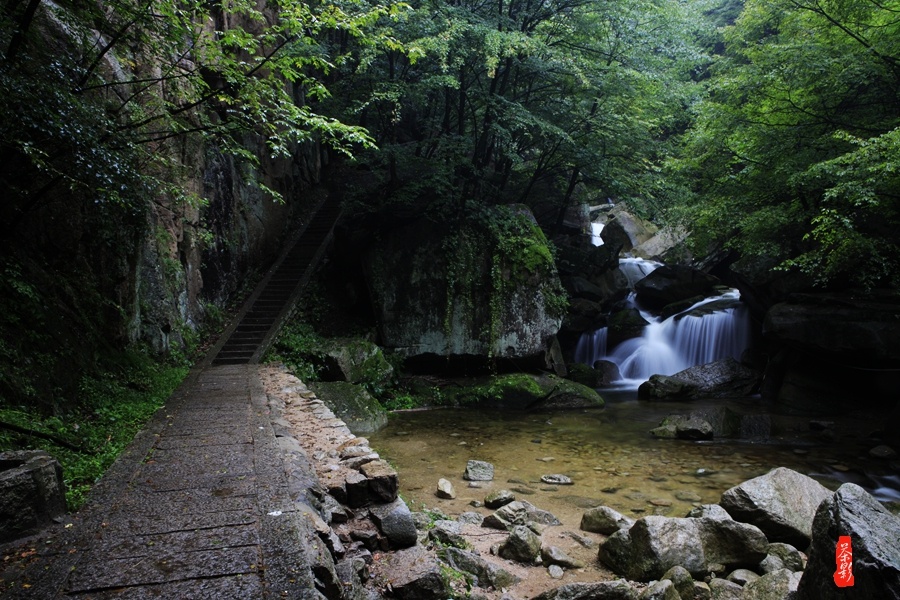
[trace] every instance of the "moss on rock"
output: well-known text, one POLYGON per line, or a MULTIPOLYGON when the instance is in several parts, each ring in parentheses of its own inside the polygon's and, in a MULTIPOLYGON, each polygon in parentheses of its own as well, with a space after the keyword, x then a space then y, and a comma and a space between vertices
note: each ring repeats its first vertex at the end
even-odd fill
POLYGON ((605 403, 596 391, 584 385, 552 375, 536 375, 521 373, 513 373, 494 376, 460 388, 445 388, 442 392, 442 396, 448 403, 517 410, 583 408, 601 408, 605 403))
POLYGON ((388 420, 387 413, 378 401, 362 386, 346 382, 315 382, 309 384, 310 389, 334 412, 336 416, 343 420, 351 431, 356 434, 361 434, 374 432, 386 425, 388 420))
POLYGON ((329 378, 338 379, 342 378, 348 382, 365 385, 368 389, 373 390, 381 389, 389 382, 393 375, 393 368, 377 345, 367 340, 359 338, 341 338, 328 340, 320 351, 334 362, 328 365, 330 371, 340 371, 329 378))

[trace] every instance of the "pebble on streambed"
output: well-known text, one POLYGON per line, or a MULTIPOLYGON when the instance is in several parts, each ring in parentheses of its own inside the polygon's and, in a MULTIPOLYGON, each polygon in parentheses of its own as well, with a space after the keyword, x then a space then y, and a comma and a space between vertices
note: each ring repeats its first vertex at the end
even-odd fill
POLYGON ((569 477, 565 475, 561 474, 549 474, 541 476, 541 481, 544 483, 556 485, 573 485, 573 480, 569 477))

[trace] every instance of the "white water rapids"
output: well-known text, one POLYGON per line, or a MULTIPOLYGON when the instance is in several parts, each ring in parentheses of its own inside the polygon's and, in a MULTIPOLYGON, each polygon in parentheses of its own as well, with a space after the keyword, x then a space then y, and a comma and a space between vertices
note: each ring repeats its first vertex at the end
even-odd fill
MULTIPOLYGON (((635 388, 654 374, 671 375, 690 367, 704 364, 728 357, 739 359, 742 352, 748 347, 750 339, 749 314, 745 306, 739 303, 739 294, 735 289, 724 294, 704 299, 681 312, 663 320, 646 311, 640 311, 643 318, 649 322, 641 337, 627 340, 612 348, 607 348, 607 328, 583 333, 575 349, 575 361, 592 365, 598 360, 609 360, 618 366, 622 379, 617 385, 635 388), (714 310, 705 311, 696 309, 712 303, 718 303, 714 310)), ((660 263, 638 259, 621 259, 620 267, 632 288, 637 281, 659 267, 660 263)), ((634 306, 633 293, 630 300, 634 306)))

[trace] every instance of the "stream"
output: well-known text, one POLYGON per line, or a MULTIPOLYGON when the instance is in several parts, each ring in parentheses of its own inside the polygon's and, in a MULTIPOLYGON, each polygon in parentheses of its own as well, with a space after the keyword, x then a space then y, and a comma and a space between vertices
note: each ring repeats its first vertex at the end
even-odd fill
MULTIPOLYGON (((414 511, 434 507, 454 516, 473 509, 471 504, 495 490, 508 489, 519 498, 555 514, 567 529, 577 530, 584 509, 604 504, 634 518, 650 514, 684 516, 694 505, 718 502, 724 490, 782 465, 813 477, 833 490, 846 481, 856 482, 883 501, 900 501, 900 478, 890 462, 869 457, 867 452, 879 443, 868 435, 878 427, 874 414, 839 419, 823 432, 811 430, 809 418, 770 415, 771 427, 768 437, 750 440, 718 439, 712 442, 655 439, 648 432, 665 416, 720 404, 724 401, 650 403, 636 400, 633 390, 601 390, 608 403, 604 409, 558 412, 520 413, 466 409, 403 411, 392 414, 388 427, 369 437, 373 447, 399 469, 402 494, 414 511), (461 477, 469 459, 486 460, 495 466, 495 480, 471 485, 461 477), (434 492, 440 477, 451 481, 458 496, 452 500, 438 499, 434 492), (547 485, 539 480, 546 474, 566 474, 574 485, 547 485)), ((762 414, 757 397, 725 404, 741 414, 762 414)))

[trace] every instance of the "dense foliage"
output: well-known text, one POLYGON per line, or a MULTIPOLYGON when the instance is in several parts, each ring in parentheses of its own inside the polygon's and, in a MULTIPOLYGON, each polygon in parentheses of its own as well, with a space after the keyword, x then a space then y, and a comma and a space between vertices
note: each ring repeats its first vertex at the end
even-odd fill
POLYGON ((355 61, 344 65, 339 95, 345 115, 356 115, 376 139, 379 149, 362 155, 359 161, 372 167, 382 178, 381 208, 428 211, 445 202, 464 212, 468 202, 525 202, 535 207, 543 223, 553 223, 580 190, 588 189, 587 199, 614 197, 652 203, 663 186, 658 168, 671 154, 670 136, 685 129, 688 106, 695 101, 699 88, 691 76, 704 59, 694 38, 703 26, 698 4, 634 0, 610 2, 602 0, 514 0, 445 2, 432 0, 415 3, 404 20, 390 25, 392 35, 403 42, 403 51, 357 52, 355 61))
POLYGON ((737 22, 725 32, 724 52, 712 69, 708 100, 700 104, 681 167, 695 194, 691 211, 695 241, 725 240, 744 255, 767 257, 783 268, 800 268, 821 285, 867 287, 900 285, 900 254, 896 233, 900 220, 900 23, 900 3, 859 0, 748 0, 737 22))

